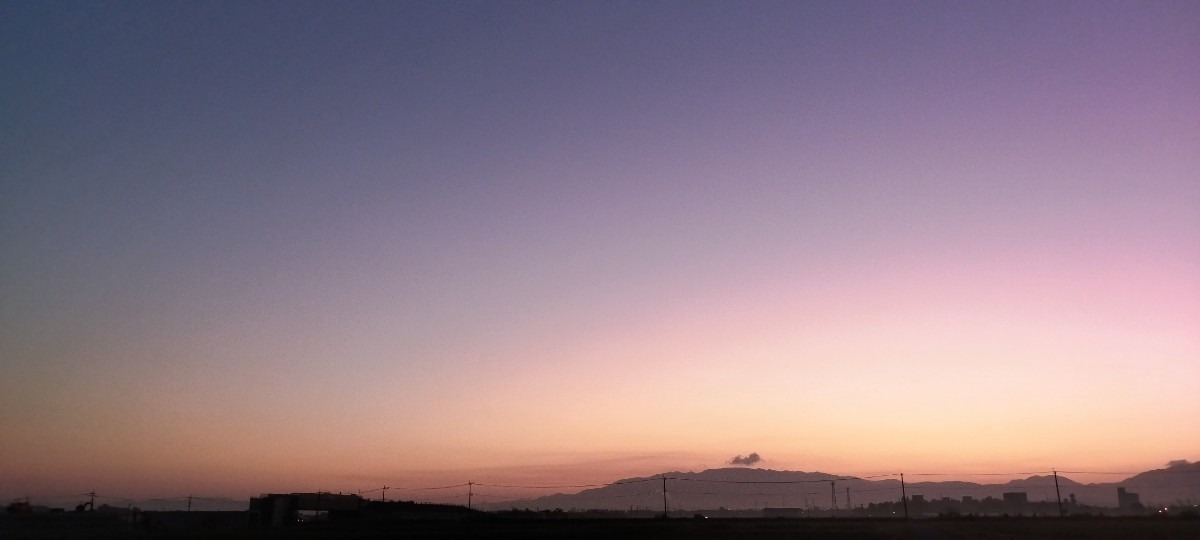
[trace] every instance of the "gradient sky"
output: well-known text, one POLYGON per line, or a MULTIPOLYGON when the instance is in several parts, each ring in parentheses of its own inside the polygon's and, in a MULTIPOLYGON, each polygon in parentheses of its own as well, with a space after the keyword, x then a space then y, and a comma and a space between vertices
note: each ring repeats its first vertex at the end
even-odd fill
POLYGON ((212 495, 466 482, 599 482, 669 470, 701 470, 753 451, 771 468, 854 474, 907 471, 1144 470, 1200 456, 1200 6, 1195 2, 46 2, 4 1, 0 10, 0 497, 98 490, 132 496, 212 495))

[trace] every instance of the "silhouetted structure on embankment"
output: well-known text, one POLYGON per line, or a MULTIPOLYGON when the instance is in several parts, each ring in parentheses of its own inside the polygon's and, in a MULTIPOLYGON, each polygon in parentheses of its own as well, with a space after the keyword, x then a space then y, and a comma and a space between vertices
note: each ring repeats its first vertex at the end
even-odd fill
POLYGON ((412 501, 369 501, 357 495, 338 494, 318 492, 314 493, 267 494, 250 500, 249 510, 251 526, 273 528, 296 526, 308 522, 320 522, 339 523, 385 521, 411 519, 434 520, 450 520, 464 518, 476 512, 457 505, 416 503, 412 501))

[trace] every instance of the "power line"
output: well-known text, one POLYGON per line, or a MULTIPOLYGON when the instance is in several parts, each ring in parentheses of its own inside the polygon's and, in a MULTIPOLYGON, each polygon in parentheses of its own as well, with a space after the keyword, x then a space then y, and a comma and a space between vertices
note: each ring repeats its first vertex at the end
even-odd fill
POLYGON ((995 473, 965 473, 959 472, 937 473, 904 473, 908 476, 987 476, 1012 476, 1027 475, 1044 474, 1049 475, 1053 473, 1053 471, 1034 471, 1030 472, 995 473))
POLYGON ((1148 473, 1156 475, 1163 474, 1200 474, 1200 470, 1185 470, 1173 471, 1169 469, 1162 469, 1158 470, 1137 472, 1122 472, 1106 471, 1102 472, 1098 471, 1058 471, 1059 473, 1080 474, 1113 475, 1139 475, 1144 473, 1148 473))
POLYGON ((828 478, 816 480, 798 480, 776 481, 761 480, 757 481, 752 480, 748 481, 709 479, 693 478, 680 477, 676 478, 672 477, 671 480, 732 484, 794 484, 817 483, 822 483, 839 480, 852 480, 857 479, 846 477, 828 478))
POLYGON ((413 491, 435 490, 454 489, 452 488, 468 487, 470 483, 463 483, 459 484, 443 486, 427 487, 389 487, 388 489, 406 490, 413 491))
POLYGON ((671 491, 672 495, 714 495, 737 496, 769 496, 792 495, 819 495, 819 492, 788 492, 784 493, 778 492, 739 492, 735 493, 723 492, 701 492, 679 491, 671 491))
MULTIPOLYGON (((660 491, 656 490, 652 491, 622 494, 602 495, 586 495, 562 494, 562 496, 570 497, 573 500, 586 500, 607 499, 633 497, 654 495, 660 493, 660 491)), ((491 495, 494 497, 501 497, 497 495, 491 495)))
POLYGON ((602 484, 586 484, 564 485, 517 485, 497 484, 475 483, 476 486, 481 486, 501 488, 522 489, 558 489, 581 488, 596 488, 617 485, 641 483, 656 480, 656 479, 644 479, 620 481, 602 484))

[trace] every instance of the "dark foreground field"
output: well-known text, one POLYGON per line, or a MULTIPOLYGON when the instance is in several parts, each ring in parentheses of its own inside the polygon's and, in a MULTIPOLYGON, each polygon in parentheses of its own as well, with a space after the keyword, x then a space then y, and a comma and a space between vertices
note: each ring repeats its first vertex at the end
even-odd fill
POLYGON ((360 531, 361 535, 336 536, 346 538, 380 538, 395 537, 428 539, 449 538, 548 539, 554 538, 635 540, 640 539, 876 539, 880 540, 1017 539, 1159 539, 1200 540, 1200 521, 1166 520, 1071 520, 1025 519, 956 521, 946 520, 895 521, 869 520, 707 519, 699 520, 618 520, 506 521, 445 526, 408 526, 394 536, 375 534, 382 531, 360 531))
POLYGON ((1112 518, 1071 519, 1033 518, 991 519, 937 520, 812 520, 762 519, 582 520, 525 520, 483 519, 472 521, 409 521, 384 524, 312 527, 270 531, 252 530, 149 530, 122 525, 91 527, 28 521, 0 520, 0 539, 143 538, 318 539, 439 539, 462 538, 497 539, 759 539, 877 539, 881 540, 1020 539, 1161 539, 1200 540, 1200 520, 1112 518))

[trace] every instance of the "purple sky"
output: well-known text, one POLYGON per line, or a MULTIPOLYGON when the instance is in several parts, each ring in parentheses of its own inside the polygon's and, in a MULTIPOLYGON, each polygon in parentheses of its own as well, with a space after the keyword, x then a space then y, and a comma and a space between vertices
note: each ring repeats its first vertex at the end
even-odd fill
POLYGON ((717 466, 734 454, 761 452, 771 467, 853 473, 914 467, 961 471, 1079 466, 1127 470, 1200 457, 1200 432, 1181 427, 1200 413, 1200 5, 1195 2, 1088 2, 908 2, 8 2, 0 5, 0 369, 0 474, 14 491, 206 489, 224 494, 460 478, 464 471, 554 471, 563 480, 717 466))

